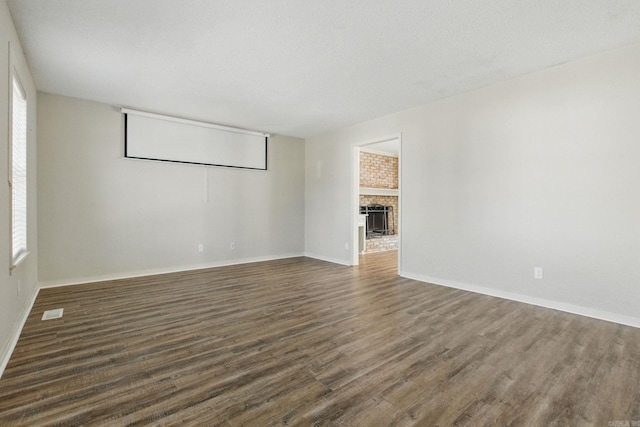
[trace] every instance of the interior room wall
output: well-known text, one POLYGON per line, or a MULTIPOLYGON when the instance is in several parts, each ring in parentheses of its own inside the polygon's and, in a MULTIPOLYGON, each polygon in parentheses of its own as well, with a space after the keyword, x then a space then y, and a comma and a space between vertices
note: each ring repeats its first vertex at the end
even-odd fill
POLYGON ((402 254, 400 275, 491 294, 640 326, 637 303, 640 299, 640 198, 636 187, 640 179, 640 78, 640 45, 570 62, 516 79, 384 117, 306 140, 306 252, 348 265, 350 252, 345 247, 351 233, 352 146, 394 134, 402 133, 402 254), (534 279, 534 267, 543 267, 543 279, 534 279), (323 225, 329 219, 333 225, 328 233, 323 225), (319 209, 331 205, 331 212, 319 209))
POLYGON ((268 142, 268 171, 210 167, 123 159, 123 115, 113 106, 39 92, 39 146, 40 154, 38 187, 39 195, 40 280, 43 286, 141 274, 300 255, 304 248, 304 142, 299 139, 275 135, 268 142))
POLYGON ((4 183, 0 186, 0 376, 3 371, 36 294, 38 270, 37 211, 36 178, 36 90, 21 48, 6 2, 0 1, 0 100, 0 130, 0 175, 4 183), (10 274, 11 259, 9 250, 11 237, 9 188, 6 184, 9 175, 8 166, 9 132, 9 91, 13 88, 10 84, 12 77, 8 70, 16 68, 27 95, 27 119, 28 123, 27 146, 27 233, 29 256, 10 274))

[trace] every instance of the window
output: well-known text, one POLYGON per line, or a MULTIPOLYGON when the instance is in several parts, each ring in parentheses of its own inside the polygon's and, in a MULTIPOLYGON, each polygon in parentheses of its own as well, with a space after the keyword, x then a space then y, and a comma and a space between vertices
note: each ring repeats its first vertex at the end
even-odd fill
POLYGON ((27 103, 26 94, 18 78, 14 74, 11 107, 11 132, 9 156, 9 182, 11 197, 10 203, 12 236, 11 243, 12 268, 18 265, 28 254, 27 249, 27 103))

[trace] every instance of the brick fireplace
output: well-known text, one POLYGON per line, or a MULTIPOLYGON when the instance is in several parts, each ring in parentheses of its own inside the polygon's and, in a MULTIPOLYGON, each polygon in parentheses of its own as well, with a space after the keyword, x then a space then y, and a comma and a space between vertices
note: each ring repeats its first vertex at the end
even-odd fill
POLYGON ((359 203, 361 207, 377 205, 388 207, 387 221, 389 225, 389 233, 371 233, 366 240, 365 252, 374 252, 397 249, 398 234, 400 229, 399 217, 399 209, 397 192, 398 188, 398 160, 397 156, 361 150, 360 155, 360 190, 359 203))

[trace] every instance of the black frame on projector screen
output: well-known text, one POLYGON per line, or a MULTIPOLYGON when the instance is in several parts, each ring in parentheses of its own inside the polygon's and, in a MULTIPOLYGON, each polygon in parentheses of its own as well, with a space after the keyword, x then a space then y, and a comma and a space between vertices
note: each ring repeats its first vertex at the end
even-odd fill
MULTIPOLYGON (((120 108, 124 118, 124 158, 142 160, 215 167, 222 167, 238 169, 261 170, 267 171, 268 151, 268 139, 270 135, 266 133, 246 130, 209 123, 146 112, 124 108, 120 108), (231 135, 243 134, 247 135, 251 138, 257 138, 251 144, 257 146, 259 140, 262 145, 253 156, 255 159, 260 154, 260 164, 243 165, 244 164, 230 164, 225 162, 187 160, 183 159, 150 155, 141 155, 139 152, 134 154, 131 153, 130 139, 129 114, 154 120, 153 119, 165 122, 172 122, 189 127, 207 128, 219 132, 227 133, 231 135), (263 157, 260 150, 264 151, 263 157)), ((232 146, 227 143, 230 148, 232 146)))

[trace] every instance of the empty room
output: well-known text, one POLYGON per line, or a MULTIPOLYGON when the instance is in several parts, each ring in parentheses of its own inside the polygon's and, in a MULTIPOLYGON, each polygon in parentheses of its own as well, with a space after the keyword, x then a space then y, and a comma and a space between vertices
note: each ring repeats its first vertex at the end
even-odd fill
POLYGON ((0 186, 0 426, 101 426, 184 425, 209 426, 640 426, 640 2, 634 0, 444 1, 0 0, 0 172, 8 184, 0 186))

